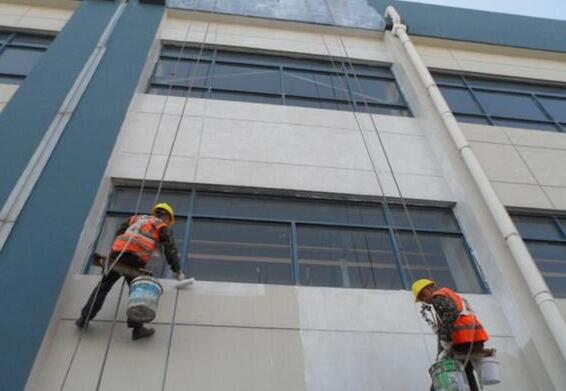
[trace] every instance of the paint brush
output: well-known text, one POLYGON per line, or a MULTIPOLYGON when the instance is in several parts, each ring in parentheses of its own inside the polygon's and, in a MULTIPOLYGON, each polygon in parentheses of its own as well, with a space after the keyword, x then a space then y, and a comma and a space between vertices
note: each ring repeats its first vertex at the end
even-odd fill
POLYGON ((192 286, 194 284, 195 278, 191 277, 191 278, 184 279, 178 282, 173 286, 178 289, 182 289, 188 286, 192 286))

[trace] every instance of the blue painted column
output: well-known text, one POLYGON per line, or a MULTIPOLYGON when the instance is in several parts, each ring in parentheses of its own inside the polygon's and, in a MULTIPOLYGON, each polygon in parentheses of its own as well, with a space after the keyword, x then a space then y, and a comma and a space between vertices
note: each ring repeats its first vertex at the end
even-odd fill
MULTIPOLYGON (((0 391, 23 390, 51 317, 85 221, 100 183, 119 130, 125 117, 165 8, 159 5, 147 4, 131 1, 127 6, 108 42, 108 49, 57 146, 0 255, 0 307, 2 311, 0 325, 1 350, 0 361, 0 391)), ((68 55, 82 45, 85 34, 96 25, 97 32, 101 33, 116 7, 117 3, 105 1, 87 1, 75 15, 57 41, 60 67, 64 67, 68 55)), ((13 102, 11 109, 23 116, 33 116, 33 108, 22 99, 18 106, 13 102)), ((50 85, 46 79, 42 94, 50 94, 50 85)), ((32 77, 26 83, 32 88, 32 77)), ((95 42, 100 35, 93 34, 95 42)))

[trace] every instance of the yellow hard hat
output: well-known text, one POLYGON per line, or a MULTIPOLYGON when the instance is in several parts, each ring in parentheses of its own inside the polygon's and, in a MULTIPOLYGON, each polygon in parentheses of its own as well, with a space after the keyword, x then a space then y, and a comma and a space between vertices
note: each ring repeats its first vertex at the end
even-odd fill
POLYGON ((415 300, 415 303, 419 301, 418 297, 422 290, 427 287, 433 284, 435 284, 435 282, 429 279, 420 279, 416 281, 415 281, 412 286, 412 292, 414 296, 415 300))
POLYGON ((174 211, 172 207, 167 203, 158 203, 153 207, 151 212, 152 214, 156 212, 156 210, 160 209, 166 211, 169 215, 171 219, 171 224, 172 226, 175 222, 174 211))

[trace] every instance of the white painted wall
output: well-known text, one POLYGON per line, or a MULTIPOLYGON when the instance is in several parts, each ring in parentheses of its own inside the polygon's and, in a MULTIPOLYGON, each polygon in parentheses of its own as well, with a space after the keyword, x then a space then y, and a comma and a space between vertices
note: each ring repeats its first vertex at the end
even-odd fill
MULTIPOLYGON (((138 94, 132 105, 113 156, 110 176, 122 178, 142 178, 149 159, 153 138, 157 138, 146 179, 159 180, 162 176, 175 133, 179 128, 177 139, 165 177, 167 181, 232 185, 370 195, 381 195, 361 134, 352 113, 316 109, 212 100, 190 99, 182 116, 185 98, 138 94)), ((426 140, 412 118, 373 115, 378 127, 404 197, 442 201, 449 201, 450 197, 440 171, 426 140)), ((370 146, 374 160, 377 164, 379 178, 388 196, 399 196, 368 115, 358 116, 370 146)))
MULTIPOLYGON (((481 266, 493 294, 498 300, 526 360, 537 384, 537 389, 545 390, 558 389, 566 389, 566 379, 563 368, 566 364, 549 332, 540 312, 533 300, 523 277, 519 271, 486 205, 468 171, 465 167, 439 116, 434 109, 427 92, 415 73, 398 40, 386 34, 386 42, 390 42, 396 56, 393 67, 399 82, 405 87, 410 104, 421 127, 428 130, 424 133, 428 138, 429 143, 440 161, 445 180, 449 185, 456 202, 455 212, 478 261, 481 266)), ((487 160, 500 158, 489 155, 487 160)), ((504 164, 505 160, 501 158, 500 163, 504 164)), ((486 127, 485 132, 490 132, 486 127)))
MULTIPOLYGON (((100 376, 102 390, 123 390, 127 389, 160 390, 164 381, 166 390, 232 391, 237 390, 408 390, 428 389, 430 382, 426 371, 434 359, 435 338, 419 318, 418 309, 408 291, 396 291, 322 288, 229 283, 199 282, 192 288, 176 292, 170 281, 162 280, 166 287, 154 326, 158 333, 149 340, 132 342, 125 324, 124 297, 121 298, 117 321, 111 337, 112 322, 118 299, 118 286, 112 293, 99 316, 82 336, 73 323, 86 295, 95 285, 95 276, 74 276, 69 285, 69 291, 62 305, 62 313, 48 356, 58 360, 47 360, 28 390, 94 390, 100 376), (105 359, 105 349, 110 340, 110 347, 105 359), (62 389, 66 371, 69 375, 62 389), (72 357, 78 342, 77 354, 72 357)), ((469 299, 490 332, 503 366, 504 385, 494 386, 491 390, 506 390, 531 391, 536 389, 506 320, 496 300, 491 295, 469 295, 469 299)))
MULTIPOLYGON (((566 165, 566 134, 514 128, 461 123, 461 127, 470 141, 475 152, 501 200, 505 206, 547 209, 561 211, 566 211, 566 173, 563 169, 566 165)), ((417 38, 417 48, 427 66, 438 69, 522 78, 545 81, 566 82, 566 54, 514 48, 504 48, 495 46, 417 38)))
POLYGON ((0 84, 0 112, 3 110, 6 105, 10 100, 17 90, 19 86, 20 85, 8 84, 0 84))
POLYGON ((508 77, 527 78, 558 82, 566 82, 566 53, 553 53, 542 51, 497 46, 418 37, 414 39, 418 51, 426 65, 431 68, 504 76, 508 77))
POLYGON ((0 26, 7 28, 29 29, 30 30, 52 32, 61 30, 72 15, 74 11, 79 5, 78 1, 64 0, 21 0, 17 1, 6 1, 0 2, 0 26))

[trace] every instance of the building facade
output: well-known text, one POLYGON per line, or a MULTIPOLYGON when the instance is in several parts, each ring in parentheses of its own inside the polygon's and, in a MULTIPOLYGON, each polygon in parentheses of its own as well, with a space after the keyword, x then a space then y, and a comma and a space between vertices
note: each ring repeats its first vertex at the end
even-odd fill
POLYGON ((422 319, 409 289, 414 280, 425 277, 464 293, 492 337, 488 345, 497 349, 503 381, 492 390, 566 390, 566 65, 566 46, 560 36, 564 22, 394 1, 395 10, 385 11, 389 1, 298 0, 294 1, 106 0, 1 0, 0 5, 0 163, 0 286, 2 290, 0 390, 424 390, 430 387, 428 369, 436 357, 436 337, 422 319), (88 263, 91 252, 108 253, 117 227, 131 214, 148 212, 157 200, 172 203, 176 213, 175 237, 185 274, 197 277, 194 286, 178 291, 165 262, 157 255, 149 265, 164 287, 151 339, 131 341, 125 318, 127 286, 117 283, 101 311, 84 332, 74 326, 82 306, 100 278, 100 270, 88 263))

